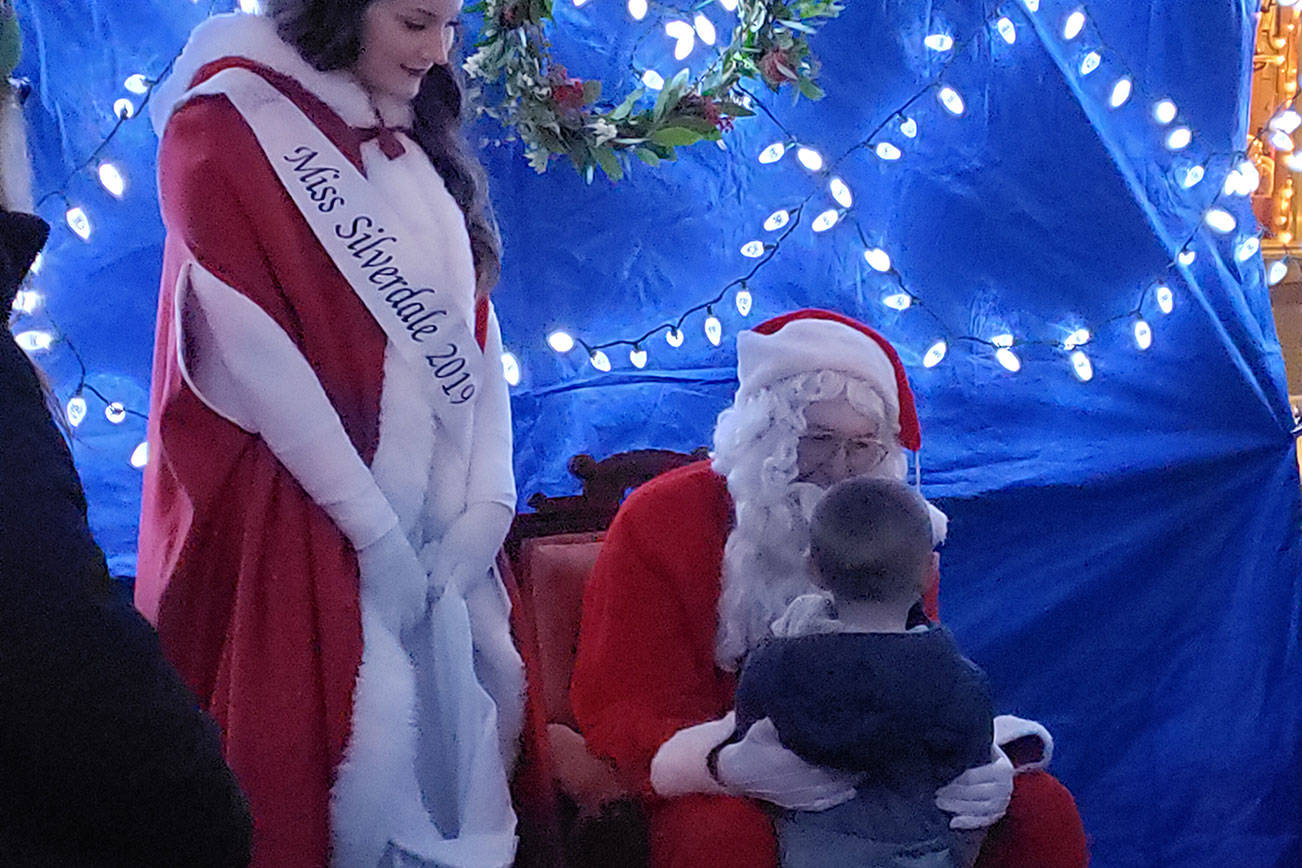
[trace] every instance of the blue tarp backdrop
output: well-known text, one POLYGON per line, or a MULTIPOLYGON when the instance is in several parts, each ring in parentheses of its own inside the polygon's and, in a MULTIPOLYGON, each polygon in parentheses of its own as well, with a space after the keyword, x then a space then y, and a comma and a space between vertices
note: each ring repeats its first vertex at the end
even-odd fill
MULTIPOLYGON (((570 491, 566 458, 650 446, 686 449, 705 443, 734 386, 732 339, 740 328, 797 306, 819 305, 857 315, 898 345, 919 395, 925 489, 953 518, 943 559, 942 612, 967 650, 991 675, 999 708, 1044 721, 1058 739, 1053 768, 1078 797, 1098 866, 1302 865, 1299 615, 1302 564, 1298 478, 1283 369, 1259 256, 1240 262, 1235 247, 1257 230, 1245 198, 1221 196, 1222 182, 1247 134, 1244 110, 1256 5, 1252 0, 1043 1, 1034 15, 1020 2, 847 0, 847 10, 813 39, 827 98, 815 103, 758 93, 796 137, 834 160, 879 125, 904 156, 889 162, 860 149, 836 168, 856 197, 847 221, 815 235, 808 219, 830 205, 825 182, 790 156, 766 166, 755 156, 783 133, 764 115, 740 122, 722 150, 705 143, 655 170, 637 164, 624 182, 586 184, 563 164, 537 177, 497 126, 479 125, 507 250, 497 302, 507 343, 524 370, 514 395, 519 493, 570 491), (591 343, 637 335, 710 297, 753 264, 738 253, 771 213, 813 194, 802 223, 753 283, 754 311, 742 318, 728 296, 716 309, 726 332, 721 349, 704 340, 701 313, 688 318, 681 349, 653 336, 644 371, 612 350, 613 372, 596 372, 579 349, 562 357, 545 346, 547 331, 562 327, 591 343), (865 264, 864 241, 887 250, 918 303, 901 312, 881 304, 894 283, 865 264), (949 114, 929 89, 908 110, 919 135, 902 136, 895 111, 935 80, 954 88, 967 104, 962 116, 949 114), (1091 327, 1092 381, 1080 382, 1060 342, 1076 328, 1091 327), (1005 331, 1017 337, 1021 372, 1006 372, 984 340, 1005 331), (1218 195, 1239 228, 1217 235, 1200 220, 1218 195), (1107 100, 1119 75, 1133 77, 1134 96, 1117 110, 1107 100), (1164 316, 1148 288, 1163 280, 1174 290, 1174 311, 1164 316), (951 53, 924 49, 923 37, 942 31, 961 41, 951 53), (1078 7, 1088 14, 1083 34, 1064 40, 1063 20, 1078 7), (1140 300, 1153 345, 1137 347, 1132 312, 1140 300), (1193 143, 1176 153, 1163 146, 1170 128, 1190 128, 1193 143), (1171 127, 1154 121, 1152 106, 1167 97, 1179 108, 1171 127), (950 352, 934 369, 921 365, 924 351, 946 337, 950 352), (1186 190, 1183 171, 1205 161, 1207 180, 1186 190), (991 24, 1002 14, 1016 25, 1013 45, 991 24), (1095 49, 1102 65, 1082 77, 1081 59, 1095 49), (1171 267, 1186 243, 1196 261, 1171 267)), ((94 231, 85 243, 62 225, 65 202, 53 197, 39 209, 56 226, 37 285, 46 304, 16 329, 58 327, 84 359, 89 385, 132 410, 145 410, 162 237, 153 186, 155 140, 143 116, 129 123, 101 156, 121 166, 129 185, 118 202, 86 171, 67 184, 67 202, 84 207, 94 231)), ((109 130, 128 75, 161 71, 209 5, 171 0, 18 0, 27 35, 21 73, 35 84, 28 111, 39 192, 59 189, 109 130)), ((132 575, 140 475, 127 461, 145 431, 141 417, 112 425, 91 395, 75 443, 95 529, 116 573, 132 575)), ((621 0, 557 1, 556 53, 575 75, 603 78, 609 95, 630 90, 629 55, 653 22, 632 23, 621 0)), ((81 375, 71 348, 59 344, 41 357, 66 401, 81 375)), ((671 42, 654 33, 637 50, 638 63, 672 75, 671 42)), ((713 4, 706 11, 726 33, 732 16, 713 4)))

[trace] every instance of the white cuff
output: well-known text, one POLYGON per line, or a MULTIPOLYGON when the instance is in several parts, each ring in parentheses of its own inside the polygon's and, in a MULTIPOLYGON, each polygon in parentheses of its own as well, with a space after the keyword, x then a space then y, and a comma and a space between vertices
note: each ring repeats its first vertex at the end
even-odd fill
POLYGON ((1052 737, 1048 730, 1040 723, 1010 715, 1001 715, 994 718, 994 728, 995 744, 1001 748, 1021 738, 1033 737, 1039 740, 1042 746, 1042 753, 1039 759, 1014 765, 1017 773, 1047 768, 1051 760, 1054 746, 1052 737))

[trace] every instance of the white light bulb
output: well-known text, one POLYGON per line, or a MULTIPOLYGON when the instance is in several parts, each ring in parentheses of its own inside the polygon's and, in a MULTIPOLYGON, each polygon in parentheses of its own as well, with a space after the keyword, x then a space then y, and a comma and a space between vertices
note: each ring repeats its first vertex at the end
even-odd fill
POLYGON ((850 208, 853 203, 853 197, 848 187, 842 179, 838 177, 833 177, 829 182, 829 188, 832 198, 843 208, 850 208))
POLYGON ((255 15, 260 14, 262 10, 260 0, 239 0, 239 6, 242 12, 255 15))
POLYGON ((1023 0, 1024 5, 1030 12, 1034 13, 1038 11, 1040 6, 1040 0, 1023 0))
POLYGON ((928 35, 924 40, 924 45, 931 50, 939 52, 946 52, 953 48, 954 42, 953 38, 947 34, 940 33, 928 35))
POLYGON ((752 240, 743 245, 740 250, 741 254, 748 258, 758 258, 764 255, 765 249, 763 242, 756 240, 752 240))
POLYGON ((108 421, 113 424, 120 424, 125 420, 127 415, 126 410, 123 404, 115 401, 108 404, 105 409, 105 416, 108 421))
POLYGON ((742 288, 736 293, 735 300, 736 307, 740 315, 744 317, 749 315, 752 308, 753 300, 751 292, 747 289, 742 288))
POLYGON ((1237 226, 1237 222, 1233 216, 1227 211, 1221 208, 1212 208, 1204 215, 1204 220, 1208 226, 1218 233, 1225 234, 1233 231, 1237 226))
POLYGON ((883 250, 879 248, 873 248, 864 252, 864 257, 869 266, 879 272, 886 273, 891 270, 892 265, 890 256, 883 250))
POLYGON ((908 309, 912 303, 912 298, 908 292, 897 292, 885 296, 882 300, 883 304, 888 307, 898 311, 903 311, 908 309))
POLYGON ((1128 77, 1121 77, 1114 85, 1109 100, 1109 105, 1114 109, 1119 108, 1125 104, 1129 100, 1133 90, 1133 81, 1128 77))
POLYGON ((1076 350, 1070 354, 1074 372, 1080 381, 1086 382, 1092 379, 1093 375, 1093 370, 1091 362, 1086 353, 1080 350, 1076 350))
POLYGON ((27 290, 21 290, 16 293, 11 306, 11 310, 18 313, 29 315, 33 313, 40 306, 41 296, 38 292, 27 290))
POLYGON ((1295 148, 1294 142, 1291 136, 1282 130, 1276 130, 1270 133, 1268 139, 1272 147, 1279 151, 1288 152, 1292 152, 1295 148))
POLYGON ((66 406, 66 414, 69 424, 73 427, 78 427, 84 420, 87 414, 88 409, 86 401, 79 394, 70 399, 66 406))
POLYGON ((1153 110, 1154 119, 1159 123, 1163 125, 1170 124, 1176 117, 1178 113, 1177 108, 1173 101, 1165 99, 1156 103, 1153 110))
POLYGON ((138 95, 142 95, 148 92, 150 82, 143 74, 137 73, 128 77, 124 82, 124 87, 127 91, 138 95))
POLYGON ((609 372, 611 369, 611 363, 607 355, 601 350, 595 350, 590 353, 589 361, 591 365, 600 372, 609 372))
POLYGON ((906 117, 900 125, 900 130, 902 134, 911 139, 916 137, 918 133, 918 127, 916 121, 910 117, 906 117))
POLYGON ((1196 260, 1197 256, 1196 252, 1192 250, 1187 249, 1180 252, 1177 257, 1177 261, 1184 266, 1189 266, 1196 260))
POLYGON ((775 142, 766 147, 760 154, 758 158, 759 162, 763 164, 769 164, 780 160, 786 151, 786 147, 784 143, 780 142, 775 142))
POLYGON ((891 161, 899 159, 902 154, 900 150, 894 144, 887 142, 881 142, 876 145, 875 151, 878 157, 884 160, 891 161))
POLYGON ((680 34, 676 37, 674 56, 676 60, 682 60, 688 57, 694 48, 696 40, 694 31, 686 21, 671 21, 666 24, 665 28, 667 35, 674 36, 670 31, 672 25, 681 25, 686 30, 681 30, 675 26, 674 30, 680 34))
POLYGON ((711 314, 707 316, 704 322, 704 333, 711 344, 715 346, 719 346, 722 338, 722 323, 717 317, 711 314))
POLYGON ((1261 174, 1253 162, 1249 160, 1245 160, 1239 164, 1238 171, 1242 179, 1240 189, 1245 196, 1254 194, 1259 187, 1261 182, 1261 174))
POLYGON ((797 158, 805 168, 812 172, 819 172, 823 167, 824 163, 822 155, 817 151, 808 147, 801 146, 797 150, 797 158))
POLYGON ((684 342, 685 337, 681 329, 673 328, 666 331, 666 341, 671 347, 676 348, 681 347, 684 342))
POLYGON ((1271 286, 1277 285, 1287 276, 1289 267, 1287 260, 1281 259, 1271 263, 1268 269, 1267 276, 1268 284, 1271 286))
POLYGON ((1082 31, 1086 22, 1086 17, 1083 11, 1077 10, 1070 14, 1064 22, 1063 31, 1063 38, 1068 41, 1075 39, 1082 31))
POLYGON ((1155 289, 1155 297, 1159 310, 1164 314, 1169 314, 1173 311, 1174 305, 1174 298, 1172 290, 1168 286, 1160 285, 1155 289))
POLYGON ((630 16, 635 20, 640 21, 644 19, 648 12, 649 8, 647 0, 628 0, 627 7, 630 16))
POLYGON ((711 21, 702 13, 698 12, 694 18, 693 26, 696 33, 704 44, 710 45, 714 45, 716 41, 717 37, 716 29, 711 21))
POLYGON ((943 106, 952 114, 956 116, 961 116, 965 110, 965 105, 963 99, 956 90, 948 86, 941 88, 938 93, 938 97, 943 106))
POLYGON ((657 91, 662 90, 665 84, 665 80, 659 73, 654 70, 646 70, 643 74, 641 79, 643 84, 648 90, 657 91))
POLYGON ((1255 236, 1249 236, 1241 241, 1236 248, 1236 257, 1239 262, 1246 262, 1258 253, 1260 249, 1260 240, 1255 236))
POLYGON ((100 182, 106 191, 116 198, 122 198, 125 191, 125 179, 118 168, 113 163, 105 162, 100 165, 98 172, 100 182))
POLYGON ((113 110, 115 118, 125 119, 129 119, 133 117, 135 113, 135 106, 132 100, 125 98, 120 98, 114 102, 113 110))
POLYGON ((1015 44, 1017 36, 1015 24, 1008 17, 1001 17, 996 24, 997 31, 1007 44, 1011 45, 1015 44))
POLYGON ((147 442, 140 442, 133 451, 129 460, 132 467, 138 469, 144 468, 148 464, 149 451, 147 442))
POLYGON ((1270 128, 1279 129, 1291 135, 1302 125, 1302 114, 1291 108, 1282 112, 1270 121, 1270 128))
POLYGON ((83 209, 78 206, 72 206, 66 211, 65 220, 72 231, 85 241, 88 240, 93 231, 88 217, 83 209))
POLYGON ((1152 332, 1148 323, 1142 319, 1137 319, 1134 324, 1133 331, 1134 339, 1137 346, 1141 351, 1150 348, 1152 343, 1152 332))
POLYGON ((996 350, 996 358, 1003 367, 1009 371, 1015 373, 1019 371, 1021 367, 1021 363, 1019 357, 1010 349, 1001 347, 996 350))
POLYGON ((1181 183, 1184 188, 1188 189, 1193 187, 1202 181, 1205 176, 1205 168, 1201 165, 1196 165, 1186 170, 1181 183))
POLYGON ((1087 76, 1099 68, 1101 61, 1101 55, 1096 51, 1091 51, 1085 55, 1080 64, 1079 69, 1081 76, 1087 76))
POLYGON ((736 10, 738 4, 736 0, 718 0, 719 4, 727 11, 732 12, 736 10))
POLYGON ((1091 334, 1089 330, 1084 328, 1079 328, 1074 331, 1064 340, 1063 347, 1066 350, 1071 350, 1084 345, 1089 342, 1091 338, 1091 334))
POLYGON ((1181 150, 1188 146, 1192 140, 1192 134, 1189 128, 1181 126, 1176 128, 1171 131, 1166 140, 1166 147, 1171 151, 1181 150))
POLYGON ((790 215, 787 210, 783 209, 773 212, 765 221, 763 226, 766 231, 775 231, 784 227, 789 223, 790 215))
POLYGON ((927 351, 923 359, 923 364, 925 368, 932 368, 939 364, 944 358, 947 352, 947 343, 943 339, 933 344, 927 351))
POLYGON ((518 359, 510 352, 503 352, 501 355, 501 362, 505 381, 511 386, 517 386, 521 380, 521 371, 518 359))
POLYGON ((832 228, 839 221, 840 215, 838 209, 828 209, 820 214, 815 219, 811 225, 811 229, 816 233, 824 232, 832 228))
POLYGON ((1238 169, 1231 169, 1227 174, 1222 187, 1222 191, 1224 195, 1239 195, 1242 188, 1244 179, 1238 169))
POLYGON ((629 357, 631 364, 638 369, 644 369, 648 360, 648 354, 646 350, 639 347, 635 347, 630 350, 629 357))
POLYGON ((48 350, 53 342, 53 335, 49 332, 38 330, 28 330, 14 335, 14 340, 21 349, 27 352, 38 352, 48 350))
POLYGON ((574 340, 571 335, 562 330, 557 330, 549 334, 546 341, 553 351, 560 353, 567 353, 572 350, 575 344, 574 340))
POLYGON ((991 337, 990 342, 995 346, 1001 348, 1011 348, 1014 343, 1014 336, 1010 333, 1004 332, 991 337))

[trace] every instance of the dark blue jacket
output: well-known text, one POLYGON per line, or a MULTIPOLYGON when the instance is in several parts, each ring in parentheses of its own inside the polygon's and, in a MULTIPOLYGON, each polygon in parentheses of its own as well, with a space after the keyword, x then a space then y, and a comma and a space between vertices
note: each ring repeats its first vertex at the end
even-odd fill
POLYGON ((948 631, 938 626, 907 633, 832 633, 768 640, 748 656, 735 699, 738 735, 764 716, 771 719, 784 746, 815 764, 864 774, 854 800, 823 812, 788 812, 778 826, 784 866, 841 865, 949 865, 948 816, 934 806, 935 791, 971 767, 988 764, 993 735, 991 703, 984 673, 962 656, 948 631))

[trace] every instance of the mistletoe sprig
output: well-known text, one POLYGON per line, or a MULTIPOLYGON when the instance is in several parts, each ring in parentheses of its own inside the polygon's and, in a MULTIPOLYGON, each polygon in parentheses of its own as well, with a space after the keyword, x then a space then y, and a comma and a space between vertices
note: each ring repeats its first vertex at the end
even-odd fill
POLYGON ((516 133, 524 144, 529 164, 541 174, 555 156, 565 156, 589 182, 598 167, 614 182, 622 178, 633 156, 651 166, 676 158, 677 149, 706 141, 718 141, 736 119, 752 115, 750 96, 740 87, 743 80, 759 78, 775 93, 785 86, 793 87, 793 98, 819 99, 824 94, 815 81, 820 67, 807 42, 821 24, 839 15, 843 8, 836 0, 736 0, 737 23, 728 45, 722 48, 707 69, 693 79, 685 68, 656 93, 641 85, 617 103, 603 101, 601 81, 576 78, 551 58, 547 24, 554 26, 551 0, 480 0, 470 8, 484 16, 474 53, 465 61, 465 70, 477 84, 482 110, 516 133))

